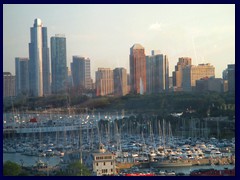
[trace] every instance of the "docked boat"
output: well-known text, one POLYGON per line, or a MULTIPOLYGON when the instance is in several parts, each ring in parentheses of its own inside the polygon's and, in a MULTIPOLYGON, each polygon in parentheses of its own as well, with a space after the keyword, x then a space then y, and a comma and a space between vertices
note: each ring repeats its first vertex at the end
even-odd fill
POLYGON ((155 176, 155 174, 153 173, 129 173, 125 174, 125 176, 155 176))
POLYGON ((164 161, 159 160, 157 161, 151 161, 149 162, 150 166, 150 167, 155 168, 171 167, 181 167, 192 166, 192 162, 187 160, 162 160, 164 161))
POLYGON ((195 170, 190 173, 190 176, 235 176, 235 168, 231 169, 227 169, 227 168, 222 170, 210 169, 203 169, 195 170))

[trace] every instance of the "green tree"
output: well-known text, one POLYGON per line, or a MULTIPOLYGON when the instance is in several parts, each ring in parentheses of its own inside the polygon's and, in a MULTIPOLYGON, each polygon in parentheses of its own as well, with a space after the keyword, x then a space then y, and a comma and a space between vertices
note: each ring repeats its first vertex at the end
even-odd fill
POLYGON ((79 161, 72 163, 68 165, 68 175, 73 176, 90 176, 91 174, 91 172, 79 161))
POLYGON ((3 175, 6 176, 18 176, 21 172, 22 169, 21 166, 14 162, 8 161, 6 161, 3 165, 3 175))

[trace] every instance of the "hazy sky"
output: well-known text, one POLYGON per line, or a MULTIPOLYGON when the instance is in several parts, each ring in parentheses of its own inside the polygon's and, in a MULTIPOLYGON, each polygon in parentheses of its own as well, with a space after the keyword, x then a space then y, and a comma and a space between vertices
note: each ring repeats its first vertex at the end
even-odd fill
POLYGON ((194 66, 200 63, 210 63, 215 66, 215 71, 216 77, 222 77, 222 71, 227 68, 227 64, 235 63, 235 5, 168 5, 164 4, 140 5, 75 5, 10 5, 3 5, 3 71, 9 71, 15 75, 15 57, 28 57, 28 44, 30 41, 30 29, 33 25, 35 18, 40 18, 44 26, 48 28, 48 43, 50 48, 50 37, 56 34, 65 34, 67 41, 67 63, 69 67, 73 55, 79 55, 91 58, 91 64, 92 76, 95 76, 95 72, 98 67, 108 67, 106 68, 125 67, 129 73, 129 59, 130 47, 136 43, 140 43, 145 49, 145 54, 150 54, 150 50, 159 50, 168 56, 170 72, 170 77, 179 57, 187 56, 192 58, 194 66))

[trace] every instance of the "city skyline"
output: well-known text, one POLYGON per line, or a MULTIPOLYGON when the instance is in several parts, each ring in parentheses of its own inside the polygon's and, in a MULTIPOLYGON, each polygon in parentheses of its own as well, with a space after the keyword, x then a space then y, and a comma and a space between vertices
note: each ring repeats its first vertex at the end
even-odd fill
POLYGON ((39 18, 43 21, 43 26, 48 28, 48 47, 50 47, 49 38, 57 34, 65 34, 67 41, 67 65, 70 69, 70 63, 73 55, 79 55, 91 59, 91 75, 93 80, 98 67, 104 67, 113 69, 116 67, 122 67, 126 68, 129 74, 129 48, 136 43, 140 43, 145 49, 146 56, 150 54, 151 50, 159 50, 168 56, 169 64, 169 75, 171 76, 179 57, 188 57, 192 58, 192 64, 197 65, 203 63, 209 63, 215 67, 215 71, 216 77, 222 77, 222 71, 227 68, 227 64, 235 64, 235 5, 169 5, 165 4, 153 5, 88 5, 3 5, 3 65, 3 71, 10 72, 15 75, 15 68, 14 66, 16 57, 28 57, 28 44, 30 41, 30 33, 29 29, 32 25, 33 19, 39 18), (18 16, 14 16, 17 12, 18 16), (68 16, 63 15, 68 14, 68 16))

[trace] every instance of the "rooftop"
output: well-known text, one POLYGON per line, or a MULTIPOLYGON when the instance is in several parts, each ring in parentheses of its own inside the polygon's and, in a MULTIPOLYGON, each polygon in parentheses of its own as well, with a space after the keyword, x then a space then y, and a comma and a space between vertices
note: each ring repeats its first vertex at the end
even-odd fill
POLYGON ((142 45, 138 44, 134 44, 132 47, 132 49, 144 49, 144 47, 142 45))

